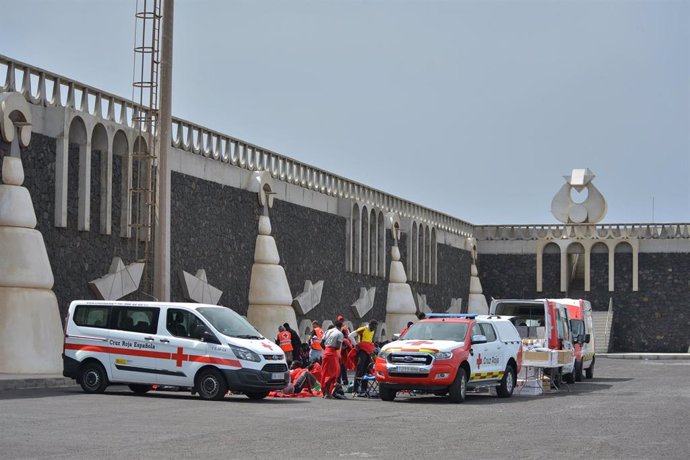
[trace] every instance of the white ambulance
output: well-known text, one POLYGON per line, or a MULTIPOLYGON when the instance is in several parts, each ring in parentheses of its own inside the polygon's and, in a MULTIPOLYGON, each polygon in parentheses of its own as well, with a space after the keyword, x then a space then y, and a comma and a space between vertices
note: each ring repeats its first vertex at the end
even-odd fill
POLYGON ((284 353, 276 344, 265 338, 245 319, 230 309, 215 305, 155 302, 90 301, 81 300, 70 303, 66 321, 63 357, 63 375, 77 380, 86 393, 102 393, 109 384, 128 384, 133 392, 143 394, 156 386, 173 386, 199 393, 201 398, 209 400, 222 400, 228 390, 243 393, 251 399, 263 399, 272 390, 283 389, 289 382, 289 375, 284 353))

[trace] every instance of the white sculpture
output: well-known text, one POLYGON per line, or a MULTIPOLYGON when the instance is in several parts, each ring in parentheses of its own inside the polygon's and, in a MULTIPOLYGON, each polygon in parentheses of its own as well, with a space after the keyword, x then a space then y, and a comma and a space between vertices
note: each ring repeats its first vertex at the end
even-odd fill
MULTIPOLYGON (((21 158, 6 156, 2 162, 2 183, 0 187, 0 373, 33 374, 56 374, 62 371, 61 355, 64 334, 62 329, 57 300, 52 290, 54 279, 42 234, 34 228, 37 222, 31 198, 27 189, 23 187, 24 173, 21 158)), ((0 94, 0 134, 18 150, 16 143, 27 147, 31 137, 31 116, 29 108, 23 97, 15 93, 0 94), (17 140, 15 136, 17 128, 20 132, 17 140)))
POLYGON ((446 311, 446 313, 453 314, 458 314, 462 313, 462 299, 460 298, 451 298, 451 301, 450 306, 446 311))
POLYGON ((408 321, 414 321, 417 319, 415 314, 417 310, 414 297, 410 286, 407 282, 406 274, 401 260, 398 242, 400 235, 400 224, 398 216, 391 213, 388 217, 388 221, 393 236, 394 244, 391 250, 391 262, 389 274, 389 280, 386 304, 386 317, 385 321, 390 331, 397 333, 407 326, 408 321))
POLYGON ((476 241, 473 239, 470 240, 472 258, 470 284, 468 303, 468 309, 467 313, 472 314, 480 314, 484 315, 489 313, 489 307, 483 294, 483 289, 478 274, 478 270, 476 265, 477 255, 476 241))
POLYGON ((366 288, 360 288, 360 293, 358 299, 351 305, 353 313, 357 319, 361 319, 373 308, 375 297, 376 287, 366 288))
POLYGON ((268 209, 271 204, 270 196, 272 192, 268 183, 264 183, 259 193, 265 193, 264 204, 264 215, 260 216, 254 256, 254 263, 252 267, 249 291, 249 304, 247 312, 247 319, 265 337, 271 338, 276 335, 278 326, 287 323, 294 329, 298 328, 295 311, 292 305, 293 297, 290 290, 284 268, 278 264, 280 260, 275 240, 271 235, 271 224, 268 214, 268 209))
POLYGON ((198 303, 213 304, 218 304, 219 301, 222 295, 222 291, 211 285, 208 282, 206 273, 204 269, 199 269, 195 276, 185 271, 180 271, 180 279, 182 286, 184 298, 198 303))
POLYGON ((96 296, 102 300, 116 300, 122 298, 138 289, 142 277, 145 263, 135 263, 125 266, 121 258, 114 256, 108 273, 102 277, 89 282, 89 286, 96 296))
POLYGON ((298 314, 305 315, 320 303, 323 289, 324 281, 322 280, 313 284, 310 280, 306 280, 304 286, 303 292, 301 293, 294 299, 292 304, 298 314))
POLYGON ((428 306, 425 294, 416 293, 417 303, 417 311, 427 314, 428 313, 432 313, 432 309, 428 306))
POLYGON ((599 191, 592 183, 595 176, 589 169, 573 169, 570 176, 564 176, 566 182, 552 200, 551 209, 552 214, 561 222, 567 224, 573 223, 578 224, 588 223, 592 224, 600 222, 606 214, 607 210, 607 204, 603 196, 599 191), (587 189, 587 197, 583 202, 579 203, 575 202, 571 196, 572 188, 580 192, 587 189))

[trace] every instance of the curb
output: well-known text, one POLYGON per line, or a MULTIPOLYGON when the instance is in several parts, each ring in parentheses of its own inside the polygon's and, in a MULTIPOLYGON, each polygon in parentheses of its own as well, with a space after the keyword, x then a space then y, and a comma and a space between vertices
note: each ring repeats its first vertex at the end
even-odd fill
POLYGON ((603 357, 613 359, 627 359, 650 360, 690 360, 690 353, 597 353, 597 357, 603 357))
POLYGON ((74 379, 63 377, 40 377, 22 378, 18 375, 17 378, 4 378, 0 377, 0 391, 22 389, 38 389, 47 388, 70 387, 77 385, 74 379))

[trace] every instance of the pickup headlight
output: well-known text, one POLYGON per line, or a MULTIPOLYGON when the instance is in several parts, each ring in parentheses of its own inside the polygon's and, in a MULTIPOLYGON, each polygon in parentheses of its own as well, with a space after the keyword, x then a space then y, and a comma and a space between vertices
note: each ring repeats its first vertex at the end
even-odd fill
POLYGON ((438 352, 434 354, 435 359, 438 360, 444 360, 451 359, 453 355, 452 356, 452 352, 438 352))
POLYGON ((385 360, 388 356, 390 353, 390 352, 383 350, 381 350, 378 355, 378 357, 385 360))
POLYGON ((256 362, 260 362, 261 358, 258 354, 248 349, 240 347, 229 345, 231 350, 236 357, 241 360, 244 360, 256 362))

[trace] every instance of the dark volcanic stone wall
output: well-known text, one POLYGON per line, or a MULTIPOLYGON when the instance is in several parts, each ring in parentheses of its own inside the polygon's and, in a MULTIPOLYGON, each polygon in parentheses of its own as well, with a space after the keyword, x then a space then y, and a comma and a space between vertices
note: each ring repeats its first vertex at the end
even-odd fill
MULTIPOLYGON (((220 303, 231 307, 243 315, 247 310, 249 285, 255 242, 258 231, 258 218, 260 214, 255 193, 221 185, 173 172, 172 177, 172 245, 173 296, 175 300, 183 300, 178 274, 182 269, 193 274, 200 268, 206 269, 209 283, 224 291, 220 303)), ((333 319, 340 313, 353 320, 350 305, 358 298, 360 287, 377 287, 375 305, 365 319, 384 318, 388 279, 347 272, 345 268, 346 242, 346 218, 281 201, 276 199, 270 213, 272 231, 292 293, 296 295, 302 291, 305 280, 325 280, 321 303, 307 315, 314 319, 333 319)), ((452 297, 461 298, 466 305, 469 288, 470 257, 468 252, 444 245, 438 245, 438 285, 414 283, 413 288, 427 295, 427 303, 439 311, 448 307, 452 297)), ((392 240, 387 234, 386 272, 389 268, 392 240)), ((403 262, 406 256, 406 236, 402 235, 400 245, 403 262)))
MULTIPOLYGON (((128 239, 119 238, 120 194, 119 186, 121 174, 120 161, 115 161, 113 169, 113 226, 111 235, 101 235, 98 231, 100 227, 98 213, 100 205, 100 169, 99 154, 93 157, 92 172, 91 201, 92 205, 91 214, 92 230, 88 232, 77 231, 78 207, 78 149, 70 148, 68 161, 69 165, 68 178, 68 228, 58 228, 54 226, 56 140, 34 132, 29 148, 22 150, 21 156, 25 174, 24 186, 30 191, 37 219, 37 229, 43 234, 55 281, 53 290, 57 296, 61 317, 65 315, 70 302, 77 299, 95 299, 94 294, 88 289, 88 282, 106 274, 114 256, 121 257, 125 263, 130 263, 133 259, 134 248, 128 239)), ((9 144, 0 143, 0 158, 9 152, 9 144)))
MULTIPOLYGON (((595 310, 608 310, 609 298, 613 299, 614 317, 612 327, 612 352, 687 352, 690 345, 690 283, 690 255, 674 253, 639 253, 639 292, 632 292, 632 255, 628 253, 615 253, 615 292, 608 292, 608 254, 595 252, 591 257, 591 291, 585 295, 595 310)), ((524 298, 563 297, 564 293, 559 292, 557 280, 559 275, 558 265, 547 264, 545 258, 544 275, 544 292, 536 293, 536 255, 506 255, 480 254, 478 265, 480 279, 488 301, 492 298, 524 298)))

